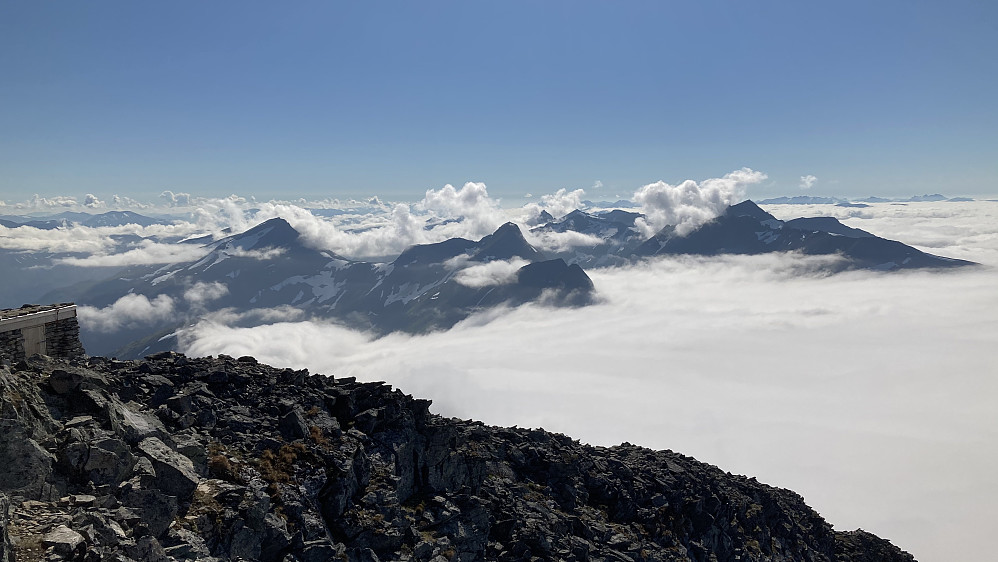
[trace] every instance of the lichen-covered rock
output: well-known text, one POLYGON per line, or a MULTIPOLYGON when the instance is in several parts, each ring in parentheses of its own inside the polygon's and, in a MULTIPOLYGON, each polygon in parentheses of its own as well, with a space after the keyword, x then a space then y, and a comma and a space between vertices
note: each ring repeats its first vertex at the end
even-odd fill
POLYGON ((309 375, 308 371, 272 368, 248 358, 192 358, 164 352, 142 361, 122 362, 96 357, 67 364, 36 356, 0 373, 0 460, 13 468, 0 474, 0 511, 6 496, 17 494, 11 520, 0 529, 14 537, 25 555, 40 556, 31 545, 52 544, 51 555, 91 560, 253 560, 276 561, 376 560, 459 561, 548 559, 569 560, 913 561, 912 557, 884 540, 863 531, 836 532, 796 494, 728 473, 677 453, 633 446, 594 447, 542 430, 490 427, 478 422, 446 419, 428 413, 429 401, 414 399, 384 384, 309 375))

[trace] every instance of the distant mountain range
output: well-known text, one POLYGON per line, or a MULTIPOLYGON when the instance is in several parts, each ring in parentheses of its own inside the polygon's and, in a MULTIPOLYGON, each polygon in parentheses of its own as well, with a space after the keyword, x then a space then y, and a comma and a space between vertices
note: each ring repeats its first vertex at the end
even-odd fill
POLYGON ((837 268, 891 270, 914 268, 964 266, 973 263, 929 254, 899 242, 880 238, 862 230, 848 227, 831 217, 801 218, 788 221, 778 220, 750 200, 727 208, 723 214, 683 236, 677 235, 673 226, 666 226, 649 239, 644 239, 633 227, 639 214, 619 210, 601 214, 590 214, 575 210, 561 220, 531 229, 537 233, 573 231, 597 237, 601 243, 576 248, 557 254, 568 262, 591 266, 615 265, 636 259, 660 255, 682 255, 756 254, 793 251, 809 255, 840 255, 843 259, 837 268))
MULTIPOLYGON (((237 312, 290 305, 303 311, 308 317, 328 319, 378 334, 396 331, 417 332, 448 328, 478 310, 501 305, 514 306, 542 298, 548 304, 565 306, 586 305, 592 298, 594 286, 580 266, 559 259, 549 260, 527 242, 517 226, 509 222, 478 242, 457 238, 438 243, 412 246, 387 265, 352 260, 305 246, 298 232, 283 219, 274 218, 244 232, 211 244, 209 253, 197 261, 160 267, 133 267, 118 273, 115 278, 47 295, 43 300, 69 298, 82 305, 105 307, 127 294, 143 295, 152 300, 164 294, 174 300, 182 314, 193 316, 227 308, 237 312), (190 296, 199 287, 217 292, 210 300, 190 296), (483 274, 475 277, 476 268, 483 274)), ((152 335, 135 340, 118 334, 85 336, 85 344, 92 353, 116 353, 123 357, 172 348, 176 341, 165 337, 181 326, 175 322, 163 322, 152 335)))
POLYGON ((958 202, 973 201, 973 198, 961 197, 949 198, 940 194, 914 195, 907 198, 887 198, 872 196, 860 199, 851 199, 831 197, 799 195, 795 196, 785 196, 760 200, 756 203, 763 205, 776 205, 789 204, 806 205, 825 204, 845 206, 857 206, 856 203, 916 202, 932 202, 943 201, 958 202))
POLYGON ((865 231, 848 227, 831 217, 801 218, 788 221, 779 221, 750 200, 729 207, 721 216, 685 236, 676 236, 671 227, 667 227, 639 246, 634 253, 639 256, 687 254, 706 255, 731 254, 760 254, 774 252, 796 251, 808 255, 840 255, 843 259, 842 268, 856 268, 886 270, 917 268, 941 268, 971 265, 972 262, 931 255, 899 242, 877 237, 865 231))
POLYGON ((59 228, 66 228, 76 224, 88 227, 110 227, 134 224, 141 226, 149 226, 155 224, 169 224, 173 221, 152 218, 129 211, 109 211, 101 214, 93 214, 78 212, 66 212, 43 218, 36 218, 11 215, 0 216, 0 225, 10 228, 25 226, 47 230, 59 228))
MULTIPOLYGON (((583 268, 623 265, 661 255, 761 254, 775 252, 796 252, 807 255, 836 255, 842 258, 826 266, 832 271, 861 268, 887 271, 914 268, 948 268, 972 264, 966 261, 940 257, 845 225, 830 216, 780 221, 749 200, 727 208, 724 213, 681 237, 668 225, 648 239, 636 225, 642 214, 618 209, 594 214, 577 210, 557 219, 543 212, 536 219, 545 223, 530 229, 534 236, 578 234, 571 248, 543 253, 527 242, 518 226, 510 222, 478 241, 456 238, 437 243, 413 246, 385 264, 355 260, 310 247, 290 224, 279 217, 215 242, 209 236, 169 242, 203 245, 205 255, 196 261, 158 266, 134 266, 123 269, 76 268, 55 264, 60 255, 0 250, 0 264, 10 273, 4 299, 27 293, 33 287, 53 287, 60 280, 63 287, 41 296, 43 302, 71 301, 104 309, 128 294, 171 300, 173 316, 138 334, 126 329, 111 334, 84 332, 85 345, 93 353, 132 357, 176 347, 176 330, 208 313, 225 310, 238 316, 260 309, 290 309, 300 317, 330 320, 379 335, 397 331, 416 333, 448 328, 476 312, 498 306, 516 306, 537 300, 553 306, 582 306, 594 300, 595 287, 583 268), (73 269, 85 270, 86 275, 75 275, 73 269)), ((140 219, 133 212, 90 215, 83 222, 101 226, 140 219)), ((142 240, 134 236, 117 241, 123 247, 142 240)), ((79 221, 80 216, 64 216, 55 220, 79 221)))

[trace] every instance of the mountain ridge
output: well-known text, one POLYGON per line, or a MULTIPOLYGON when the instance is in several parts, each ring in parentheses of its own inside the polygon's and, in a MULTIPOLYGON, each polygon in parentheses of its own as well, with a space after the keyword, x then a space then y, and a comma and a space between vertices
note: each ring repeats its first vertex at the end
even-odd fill
MULTIPOLYGON (((477 242, 460 238, 410 247, 388 264, 349 260, 336 254, 311 248, 284 218, 272 218, 245 231, 206 245, 207 253, 197 261, 159 266, 133 267, 102 283, 75 293, 50 293, 47 300, 71 300, 85 306, 106 308, 128 293, 151 299, 167 296, 179 314, 196 318, 224 308, 238 313, 253 309, 293 306, 309 317, 333 321, 381 335, 396 331, 415 333, 449 328, 479 310, 502 305, 516 306, 543 298, 547 305, 578 306, 591 301, 594 287, 581 268, 547 268, 542 276, 525 273, 531 284, 522 283, 518 274, 477 284, 462 284, 461 272, 476 266, 498 261, 517 263, 518 269, 545 262, 548 258, 528 243, 516 225, 508 222, 477 242)), ((85 332, 85 344, 94 351, 128 358, 174 348, 177 329, 188 322, 163 321, 152 327, 146 337, 125 341, 120 333, 85 332)))
POLYGON ((93 357, 64 362, 38 355, 0 368, 0 463, 17 468, 0 476, 0 559, 42 557, 52 560, 245 560, 455 561, 552 559, 661 561, 806 560, 818 562, 909 562, 915 559, 889 542, 864 531, 835 531, 795 493, 735 475, 672 451, 654 451, 626 443, 612 447, 594 447, 542 429, 503 428, 431 414, 429 401, 416 399, 384 383, 311 375, 308 371, 268 367, 247 356, 193 358, 173 353, 160 353, 135 362, 93 357))

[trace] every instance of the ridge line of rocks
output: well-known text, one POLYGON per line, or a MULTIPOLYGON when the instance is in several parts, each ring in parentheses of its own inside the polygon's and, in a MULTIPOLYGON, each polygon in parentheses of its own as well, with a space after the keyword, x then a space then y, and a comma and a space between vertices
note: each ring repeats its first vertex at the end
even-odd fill
POLYGON ((272 561, 379 560, 458 561, 497 560, 714 560, 909 561, 914 558, 884 540, 863 531, 836 532, 795 493, 732 474, 671 451, 654 451, 628 444, 607 448, 585 445, 568 437, 535 429, 502 428, 430 414, 429 401, 416 399, 386 385, 263 366, 250 357, 193 358, 163 352, 136 362, 93 357, 63 363, 40 355, 0 369, 0 462, 8 469, 0 477, 0 560, 261 560, 272 561))

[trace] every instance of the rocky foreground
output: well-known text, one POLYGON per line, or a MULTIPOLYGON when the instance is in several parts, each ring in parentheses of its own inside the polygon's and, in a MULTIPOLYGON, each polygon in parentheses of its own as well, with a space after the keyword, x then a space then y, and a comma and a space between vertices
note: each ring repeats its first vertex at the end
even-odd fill
POLYGON ((911 555, 865 531, 837 532, 794 493, 726 472, 671 451, 654 451, 627 444, 610 448, 594 447, 542 430, 498 428, 428 413, 429 401, 415 399, 381 383, 364 383, 260 365, 252 357, 196 359, 165 352, 137 362, 94 358, 67 363, 36 356, 0 372, 0 560, 278 560, 282 561, 373 560, 678 560, 911 561, 911 555))

